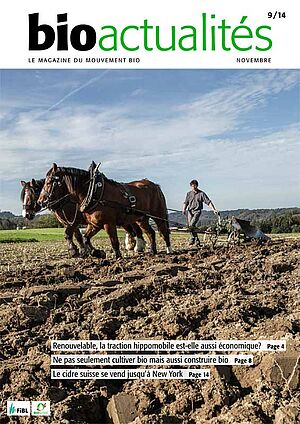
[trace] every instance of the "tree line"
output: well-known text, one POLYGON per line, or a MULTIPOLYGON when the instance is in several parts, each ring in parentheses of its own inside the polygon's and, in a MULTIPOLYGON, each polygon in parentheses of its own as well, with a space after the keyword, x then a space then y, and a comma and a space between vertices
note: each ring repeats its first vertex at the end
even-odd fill
POLYGON ((44 215, 39 215, 31 221, 26 220, 21 217, 9 216, 11 217, 0 218, 0 230, 11 230, 19 228, 22 229, 23 227, 30 228, 58 228, 63 226, 59 222, 54 215, 50 214, 46 214, 44 215))
POLYGON ((283 215, 275 215, 269 218, 257 221, 254 224, 258 227, 265 233, 269 234, 290 233, 300 233, 300 214, 293 214, 291 211, 283 215))
MULTIPOLYGON (((288 233, 293 233, 300 232, 300 213, 295 210, 289 210, 288 212, 281 214, 276 214, 275 212, 269 216, 261 219, 257 218, 251 220, 251 223, 255 225, 265 233, 269 234, 288 233)), ((27 228, 58 228, 63 226, 57 221, 54 215, 50 214, 39 215, 32 221, 25 220, 21 217, 17 217, 10 213, 3 214, 0 218, 0 230, 12 230, 18 227, 23 229, 24 225, 27 228)), ((239 213, 234 215, 238 218, 242 218, 239 213)))

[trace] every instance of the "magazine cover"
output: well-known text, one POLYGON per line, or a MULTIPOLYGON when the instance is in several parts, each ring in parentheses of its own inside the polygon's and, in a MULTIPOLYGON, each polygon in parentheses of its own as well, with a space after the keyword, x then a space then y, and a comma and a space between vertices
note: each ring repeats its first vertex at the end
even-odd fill
POLYGON ((300 324, 300 106, 299 5, 295 0, 250 1, 222 0, 151 1, 125 0, 73 2, 69 0, 48 2, 11 0, 0 5, 1 54, 0 59, 0 383, 0 423, 109 424, 295 424, 300 422, 299 378, 300 324))

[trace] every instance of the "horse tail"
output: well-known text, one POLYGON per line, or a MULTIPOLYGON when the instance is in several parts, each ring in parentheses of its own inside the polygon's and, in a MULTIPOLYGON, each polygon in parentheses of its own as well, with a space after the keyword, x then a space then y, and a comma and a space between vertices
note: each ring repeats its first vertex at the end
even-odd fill
POLYGON ((169 227, 168 214, 166 200, 164 195, 162 191, 160 186, 157 183, 157 188, 159 199, 160 197, 162 207, 161 216, 165 221, 167 226, 169 227))

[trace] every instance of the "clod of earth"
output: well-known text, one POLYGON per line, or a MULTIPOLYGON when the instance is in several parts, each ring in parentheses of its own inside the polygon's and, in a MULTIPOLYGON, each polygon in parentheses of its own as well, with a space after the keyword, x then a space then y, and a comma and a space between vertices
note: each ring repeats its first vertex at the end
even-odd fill
MULTIPOLYGON (((171 256, 161 253, 157 256, 139 255, 117 261, 88 258, 66 258, 64 242, 8 244, 0 245, 0 265, 4 271, 0 274, 0 379, 1 393, 4 399, 50 399, 53 413, 51 420, 52 424, 71 423, 111 423, 106 408, 122 397, 132 414, 127 420, 135 424, 185 424, 262 423, 290 424, 299 422, 299 322, 300 240, 275 241, 267 246, 254 245, 195 249, 188 250, 185 241, 179 238, 174 241, 175 256, 171 256), (288 348, 286 353, 254 353, 254 365, 245 367, 239 366, 211 367, 211 380, 99 380, 95 381, 73 380, 50 381, 50 339, 109 339, 241 339, 286 339, 288 348)), ((97 247, 107 250, 108 246, 102 239, 97 247)))

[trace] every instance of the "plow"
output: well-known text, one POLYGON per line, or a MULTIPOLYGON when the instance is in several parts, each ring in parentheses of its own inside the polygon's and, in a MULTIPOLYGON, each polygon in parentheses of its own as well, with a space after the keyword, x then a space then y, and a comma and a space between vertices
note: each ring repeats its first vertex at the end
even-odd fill
POLYGON ((264 242, 270 240, 270 238, 254 225, 251 225, 250 221, 234 217, 222 219, 219 215, 217 225, 210 227, 204 231, 204 243, 211 244, 214 248, 220 236, 225 237, 225 241, 227 245, 238 245, 242 242, 250 241, 255 240, 259 242, 264 242))
MULTIPOLYGON (((237 218, 233 216, 229 218, 222 218, 219 214, 218 217, 217 222, 213 225, 205 229, 202 229, 198 227, 194 227, 193 230, 197 233, 203 235, 203 243, 214 248, 218 242, 226 243, 227 246, 234 245, 238 245, 242 242, 245 242, 253 240, 260 242, 265 242, 271 239, 258 228, 250 223, 250 221, 237 218)), ((170 221, 171 224, 178 224, 175 226, 170 227, 171 232, 189 232, 192 228, 181 224, 170 221)))

